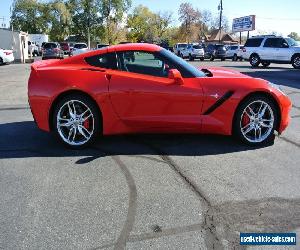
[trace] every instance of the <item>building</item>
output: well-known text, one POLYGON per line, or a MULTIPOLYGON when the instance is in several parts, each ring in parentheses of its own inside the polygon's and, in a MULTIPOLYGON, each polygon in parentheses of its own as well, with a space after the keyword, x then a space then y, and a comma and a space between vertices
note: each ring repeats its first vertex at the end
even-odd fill
POLYGON ((211 32, 211 34, 204 37, 205 39, 204 38, 205 43, 209 44, 214 43, 228 44, 236 44, 239 42, 233 38, 229 33, 226 33, 222 28, 221 30, 217 29, 211 32))
POLYGON ((24 32, 14 31, 14 32, 8 29, 2 28, 0 28, 0 48, 11 50, 13 50, 15 61, 18 62, 24 63, 28 61, 28 33, 24 32))

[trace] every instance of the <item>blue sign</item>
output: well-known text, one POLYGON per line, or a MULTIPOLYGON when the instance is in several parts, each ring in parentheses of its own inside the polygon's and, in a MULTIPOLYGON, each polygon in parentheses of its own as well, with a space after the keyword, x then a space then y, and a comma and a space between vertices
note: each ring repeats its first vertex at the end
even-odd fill
POLYGON ((239 18, 235 18, 233 21, 232 28, 233 32, 235 32, 250 31, 255 30, 255 15, 249 15, 251 16, 247 16, 239 18))

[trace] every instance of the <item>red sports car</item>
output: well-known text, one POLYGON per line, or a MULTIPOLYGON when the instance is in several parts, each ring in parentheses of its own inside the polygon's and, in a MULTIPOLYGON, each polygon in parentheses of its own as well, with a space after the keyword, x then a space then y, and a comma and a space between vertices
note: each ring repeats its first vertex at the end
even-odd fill
POLYGON ((196 68, 167 50, 155 45, 147 44, 123 44, 93 51, 62 60, 52 60, 36 62, 32 66, 28 87, 29 101, 34 119, 40 129, 47 131, 54 131, 62 142, 74 148, 78 148, 88 145, 99 135, 134 133, 204 133, 230 135, 234 135, 247 144, 257 145, 274 140, 274 129, 280 134, 287 126, 290 119, 289 114, 291 103, 288 97, 275 85, 265 80, 252 78, 235 71, 218 68, 196 68))

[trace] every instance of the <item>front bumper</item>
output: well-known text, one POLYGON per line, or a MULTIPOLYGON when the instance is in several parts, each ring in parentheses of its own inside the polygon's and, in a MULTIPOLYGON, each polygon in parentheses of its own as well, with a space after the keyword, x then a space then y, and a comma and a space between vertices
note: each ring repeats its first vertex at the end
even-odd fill
POLYGON ((278 129, 278 133, 280 134, 286 129, 289 124, 291 119, 290 114, 290 113, 292 107, 292 103, 288 96, 282 95, 279 98, 281 113, 281 120, 278 129))

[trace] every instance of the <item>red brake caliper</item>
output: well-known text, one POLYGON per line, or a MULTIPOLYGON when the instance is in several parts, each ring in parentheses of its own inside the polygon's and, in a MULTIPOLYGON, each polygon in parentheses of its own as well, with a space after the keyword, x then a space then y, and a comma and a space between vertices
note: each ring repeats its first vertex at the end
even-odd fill
POLYGON ((84 120, 83 126, 88 130, 90 125, 88 118, 85 122, 84 120))
POLYGON ((242 123, 243 127, 244 127, 250 123, 250 119, 248 115, 245 113, 244 114, 242 119, 242 123))

